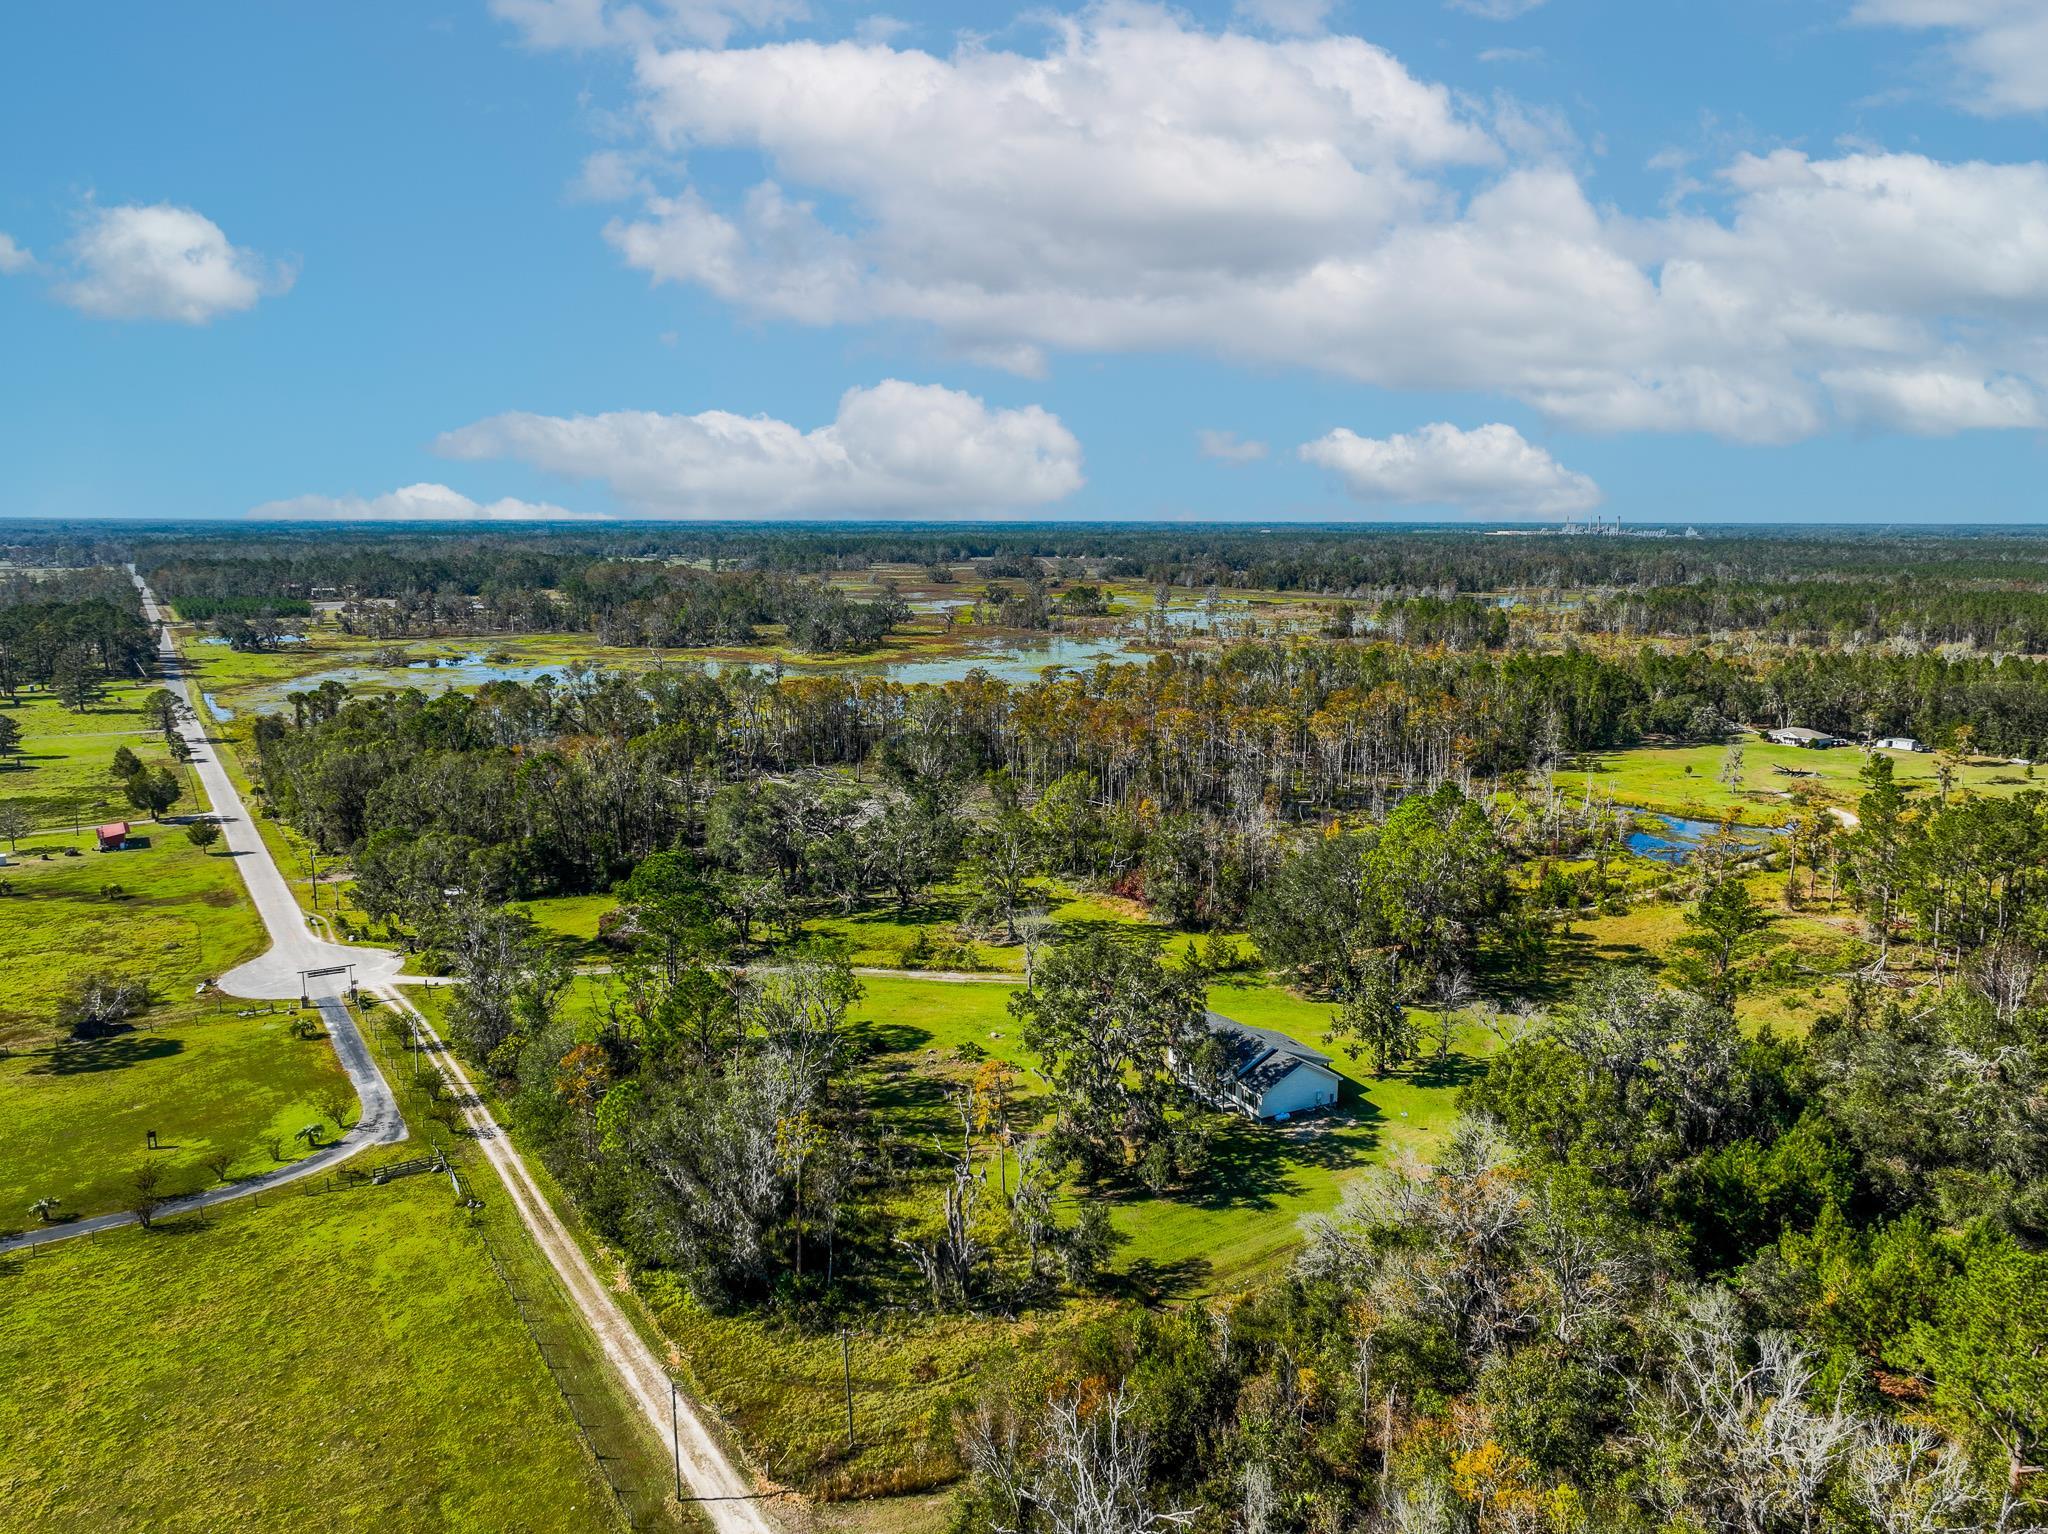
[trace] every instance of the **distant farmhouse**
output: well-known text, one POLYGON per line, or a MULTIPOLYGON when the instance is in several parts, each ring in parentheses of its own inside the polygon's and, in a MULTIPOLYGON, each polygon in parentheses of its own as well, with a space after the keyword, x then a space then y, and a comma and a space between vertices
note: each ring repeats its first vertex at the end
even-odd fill
POLYGON ((1854 743, 1845 738, 1801 727, 1788 727, 1764 731, 1765 739, 1774 744, 1810 749, 1826 749, 1849 746, 1854 743))
POLYGON ((1329 1107, 1337 1102, 1340 1079, 1329 1067, 1330 1057, 1276 1031, 1254 1027, 1208 1010, 1204 1020, 1209 1031, 1223 1045, 1224 1061, 1221 1086, 1215 1093, 1218 1104, 1260 1121, 1284 1121, 1293 1115, 1329 1107))

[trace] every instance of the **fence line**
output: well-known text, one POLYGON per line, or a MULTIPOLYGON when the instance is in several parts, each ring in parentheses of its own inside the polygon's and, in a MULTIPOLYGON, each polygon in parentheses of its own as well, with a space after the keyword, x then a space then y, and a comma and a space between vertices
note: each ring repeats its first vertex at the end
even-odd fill
POLYGON ((520 1294, 498 1253, 489 1233, 480 1222, 473 1222, 473 1228, 482 1243, 486 1256, 511 1301, 525 1331, 547 1369, 577 1430, 578 1439, 610 1491, 628 1529, 637 1531, 640 1525, 624 1492, 612 1473, 609 1459, 598 1447, 577 1403, 577 1392, 571 1389, 520 1294))

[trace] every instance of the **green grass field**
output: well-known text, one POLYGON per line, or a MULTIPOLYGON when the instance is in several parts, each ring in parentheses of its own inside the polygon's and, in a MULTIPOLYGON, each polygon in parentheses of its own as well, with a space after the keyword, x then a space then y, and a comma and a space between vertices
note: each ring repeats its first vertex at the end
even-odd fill
POLYGON ((506 1294, 442 1178, 308 1195, 281 1195, 143 1232, 131 1229, 53 1247, 0 1269, 0 1529, 45 1534, 163 1534, 304 1527, 573 1534, 622 1527, 506 1294))
MULTIPOLYGON (((190 1191, 215 1181, 204 1160, 216 1151, 231 1156, 230 1176, 245 1176, 273 1165, 264 1142, 330 1116, 322 1105, 347 1084, 325 1038, 300 1039, 285 1015, 238 1016, 247 1005, 196 999, 195 987, 263 949, 264 939, 232 858, 193 849, 177 826, 140 826, 151 845, 115 853, 26 858, 4 875, 13 893, 0 900, 0 1228, 17 1230, 30 1220, 28 1202, 46 1196, 60 1198, 65 1216, 84 1216, 118 1206, 128 1193, 132 1168, 144 1158, 144 1131, 155 1128, 167 1148, 154 1154, 168 1192, 190 1191), (158 1001, 129 1030, 92 1042, 71 1042, 61 1013, 63 1000, 85 975, 98 972, 148 980, 158 1001), (110 882, 122 886, 121 899, 103 892, 110 882)), ((23 850, 56 845, 38 837, 23 850)))
MULTIPOLYGON (((1591 786, 1622 804, 1693 819, 1765 825, 1782 824, 1798 811, 1797 795, 1810 795, 1817 804, 1853 809, 1864 790, 1859 778, 1867 757, 1858 747, 1817 750, 1771 745, 1749 736, 1744 741, 1742 780, 1736 787, 1719 782, 1727 747, 1720 745, 1634 749, 1590 755, 1556 774, 1559 787, 1577 793, 1591 786)), ((2032 787, 2048 788, 2048 774, 2032 778, 2025 768, 1977 757, 1960 769, 1957 786, 1980 794, 2008 794, 2032 787)), ((1931 754, 1888 752, 1897 782, 1917 797, 1934 795, 1938 760, 1931 754)))
POLYGON ((135 836, 149 844, 116 852, 62 856, 71 839, 39 837, 25 841, 12 866, 0 873, 11 892, 0 899, 0 1046, 45 1040, 56 1024, 61 999, 80 974, 100 970, 146 979, 166 1003, 191 997, 197 985, 264 949, 265 939, 232 857, 191 847, 181 825, 134 822, 135 836))
MULTIPOLYGON (((39 832, 87 832, 66 838, 76 845, 90 846, 90 827, 107 820, 136 818, 110 768, 115 751, 125 745, 150 766, 172 765, 160 736, 145 733, 141 702, 157 685, 153 682, 111 686, 91 709, 73 714, 48 694, 28 690, 4 710, 21 729, 23 756, 0 766, 0 798, 22 804, 35 817, 39 832)), ((189 796, 172 810, 172 814, 193 807, 189 796)), ((198 791, 187 781, 188 796, 198 791)))
POLYGON ((303 1153, 292 1137, 314 1121, 334 1127, 330 1101, 345 1093, 352 1124, 356 1100, 325 1036, 301 1038, 289 1013, 245 1017, 184 1005, 138 1030, 88 1044, 48 1046, 0 1059, 0 1234, 35 1227, 29 1204, 45 1196, 60 1198, 64 1217, 83 1217, 120 1208, 132 1193, 132 1170, 147 1160, 162 1172, 161 1196, 175 1196, 217 1184, 207 1160, 215 1152, 231 1157, 230 1180, 273 1169, 267 1142, 275 1136, 287 1160, 303 1153), (161 1149, 145 1149, 145 1131, 157 1130, 161 1149))

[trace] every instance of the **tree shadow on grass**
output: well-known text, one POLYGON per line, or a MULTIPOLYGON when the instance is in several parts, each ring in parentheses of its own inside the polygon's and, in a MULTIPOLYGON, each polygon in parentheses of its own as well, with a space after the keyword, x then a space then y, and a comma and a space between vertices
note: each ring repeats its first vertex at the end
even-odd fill
POLYGON ((67 1076, 116 1070, 180 1054, 185 1047, 181 1040, 156 1034, 145 1036, 125 1032, 108 1038, 88 1041, 66 1041, 52 1046, 47 1052, 43 1062, 31 1068, 30 1074, 67 1076))
POLYGON ((1258 1124, 1233 1116, 1225 1118, 1211 1143, 1207 1163, 1195 1184, 1157 1194, 1131 1185, 1097 1195, 1124 1204, 1152 1198, 1204 1211, 1269 1210, 1282 1198, 1301 1192, 1299 1174, 1308 1169, 1341 1170, 1366 1164, 1379 1144, 1377 1126, 1383 1115, 1372 1103, 1361 1099, 1331 1118, 1285 1126, 1258 1124), (1337 1133, 1340 1129, 1366 1127, 1365 1135, 1337 1133))
POLYGON ((1192 1297, 1204 1291, 1213 1270, 1210 1260, 1199 1255, 1162 1262, 1147 1258, 1134 1260, 1125 1268, 1103 1276, 1100 1282, 1104 1291, 1122 1300, 1156 1308, 1173 1301, 1192 1297))
POLYGON ((1442 1059, 1430 1059, 1411 1071, 1408 1078, 1415 1085, 1431 1089, 1460 1088, 1485 1075, 1488 1067, 1485 1062, 1466 1054, 1455 1052, 1442 1059))
POLYGON ((171 1239, 205 1233, 214 1227, 210 1208, 167 1216, 159 1216, 153 1219, 149 1232, 151 1238, 171 1239))

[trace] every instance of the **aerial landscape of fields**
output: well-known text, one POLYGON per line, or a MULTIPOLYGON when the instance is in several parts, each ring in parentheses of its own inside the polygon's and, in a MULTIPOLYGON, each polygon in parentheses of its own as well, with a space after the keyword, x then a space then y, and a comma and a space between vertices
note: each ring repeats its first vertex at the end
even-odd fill
POLYGON ((0 1534, 2048 1534, 2048 0, 1427 1, 465 0, 0 9, 0 530, 0 1534))
POLYGON ((984 1423, 1119 1375, 1116 1410, 1168 1411, 1168 1366, 1211 1412, 1189 1468, 1247 1429, 1243 1391, 1284 1387, 1302 1443, 1356 1424, 1368 1503, 1397 1440, 1413 1454, 1477 1412, 1513 1484, 1616 1508, 1633 1407, 1569 1355, 1590 1347, 1623 1372, 1671 1368, 1662 1311, 1736 1294, 1807 1338, 1851 1431, 1883 1435, 1899 1400, 1932 1437, 1908 1473, 1955 1496, 1997 1437, 1942 1308, 2012 1296, 1970 1322, 2024 1358, 2042 1173, 2031 936, 2048 797, 2035 787, 2029 627, 2048 611, 2009 571, 2048 553, 2031 535, 1497 542, 1463 533, 1302 533, 1267 582, 1272 539, 1216 532, 1198 562, 1137 532, 891 532, 830 580, 705 573, 696 534, 637 534, 627 596, 592 597, 616 536, 27 531, 10 551, 11 802, 25 805, 5 875, 4 1282, 16 1446, 80 1389, 146 1441, 152 1475, 101 1501, 98 1430, 8 1469, 43 1520, 176 1527, 194 1477, 199 1522, 343 1507, 452 1526, 681 1527, 710 1494, 860 1528, 937 1529, 995 1492, 984 1423), (1942 650, 1780 624, 1770 642, 1639 629, 1612 593, 1710 568, 1735 594, 1776 579, 1781 615, 1833 585, 1775 574, 1817 561, 1908 568, 1889 625, 1945 632, 1942 650), (632 649, 585 639, 650 599, 682 627, 732 585, 756 604, 751 632, 632 649), (1365 559, 1431 567, 1470 595, 1364 594, 1338 571, 1365 559), (778 603, 880 609, 889 629, 791 642, 778 603), (37 1343, 111 1307, 155 1341, 48 1358, 37 1343), (508 636, 504 596, 444 597, 515 545, 535 571, 508 636), (465 1443, 516 1433, 525 1483, 482 1469, 465 1443), (292 1428, 340 1370, 359 1418, 292 1428), (224 1337, 291 1365, 261 1375, 202 1360, 224 1337), (368 1133, 365 1068, 405 1120, 397 1140, 368 1133), (378 1373, 325 1354, 378 1334, 378 1373), (225 1476, 207 1448, 225 1430, 247 1447, 225 1476), (1490 1395, 1501 1369, 1547 1404, 1490 1395))

